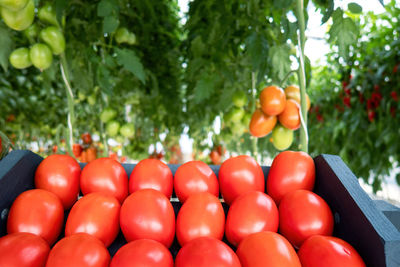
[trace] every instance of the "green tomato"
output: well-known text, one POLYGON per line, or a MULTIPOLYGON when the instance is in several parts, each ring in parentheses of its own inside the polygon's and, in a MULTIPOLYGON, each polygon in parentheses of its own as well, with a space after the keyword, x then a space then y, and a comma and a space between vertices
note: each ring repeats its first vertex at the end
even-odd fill
POLYGON ((279 124, 277 124, 274 128, 272 132, 272 142, 275 148, 279 150, 285 150, 290 147, 293 141, 293 130, 291 130, 279 124))
POLYGON ((38 34, 39 30, 38 25, 37 26, 36 22, 23 31, 24 34, 31 43, 35 43, 34 42, 38 34))
POLYGON ((244 124, 247 128, 249 126, 252 116, 252 114, 250 113, 245 113, 245 114, 242 119, 243 126, 244 124))
POLYGON ((40 37, 52 50, 55 55, 59 55, 65 51, 65 41, 63 33, 56 27, 54 26, 49 26, 41 31, 40 33, 40 37))
POLYGON ((234 123, 230 126, 232 134, 237 135, 235 136, 239 136, 243 134, 246 128, 242 123, 234 123))
POLYGON ((45 44, 40 43, 36 43, 38 44, 33 45, 30 50, 30 58, 34 66, 42 71, 47 68, 51 66, 53 58, 51 49, 45 44))
POLYGON ((29 0, 29 1, 26 6, 22 9, 18 11, 13 11, 6 8, 2 8, 1 11, 1 15, 6 25, 12 29, 19 31, 21 31, 27 29, 32 23, 34 19, 35 14, 34 9, 35 9, 34 4, 34 0, 29 0))
POLYGON ((2 6, 2 7, 12 11, 19 11, 23 9, 28 3, 29 0, 0 0, 0 6, 2 6))
POLYGON ((14 68, 20 69, 24 69, 32 65, 32 63, 30 59, 29 50, 28 48, 19 48, 15 50, 10 54, 9 60, 11 64, 14 68))
POLYGON ((97 95, 93 94, 89 96, 88 96, 87 100, 90 106, 94 106, 96 103, 96 96, 97 95))
POLYGON ((239 123, 243 117, 245 113, 245 111, 243 109, 235 107, 234 107, 227 113, 226 118, 226 122, 231 123, 239 123))
POLYGON ((54 10, 52 5, 50 3, 46 3, 43 7, 39 9, 38 16, 39 20, 40 20, 43 22, 57 26, 59 25, 58 20, 57 22, 56 14, 54 10))
POLYGON ((126 123, 128 124, 124 124, 120 129, 120 132, 123 136, 127 138, 131 138, 134 137, 135 132, 135 128, 133 124, 131 123, 126 123))
POLYGON ((120 123, 118 121, 112 120, 114 121, 109 121, 106 125, 106 132, 109 136, 113 137, 117 135, 119 131, 120 127, 120 123))
POLYGON ((248 100, 245 92, 241 90, 238 90, 233 94, 232 101, 235 106, 239 108, 240 108, 246 105, 248 100))
POLYGON ((136 36, 135 34, 130 32, 128 38, 127 43, 130 45, 134 45, 136 42, 136 36))
POLYGON ((101 111, 100 118, 103 123, 107 123, 108 122, 114 118, 116 117, 117 113, 116 111, 111 108, 107 107, 109 108, 105 108, 102 112, 101 111))
POLYGON ((120 44, 121 43, 123 43, 128 42, 130 33, 128 29, 125 27, 120 27, 122 28, 118 28, 115 35, 116 42, 120 44))

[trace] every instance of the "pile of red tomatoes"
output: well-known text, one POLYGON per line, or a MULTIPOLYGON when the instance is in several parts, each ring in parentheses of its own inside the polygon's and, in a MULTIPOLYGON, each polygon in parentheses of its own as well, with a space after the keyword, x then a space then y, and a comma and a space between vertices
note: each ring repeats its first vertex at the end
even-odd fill
POLYGON ((35 189, 26 191, 19 195, 12 205, 8 216, 7 227, 8 235, 0 238, 0 266, 158 266, 198 266, 280 266, 366 266, 357 251, 347 242, 332 236, 334 225, 333 215, 327 203, 319 196, 312 192, 315 180, 315 166, 312 158, 304 152, 285 151, 280 153, 273 162, 266 178, 260 165, 252 158, 244 155, 230 158, 222 163, 217 177, 208 164, 198 161, 191 161, 179 166, 174 175, 166 164, 156 159, 144 159, 136 165, 129 177, 123 166, 115 160, 108 158, 99 158, 87 164, 82 170, 75 159, 67 155, 51 155, 42 161, 35 173, 35 189), (121 232, 127 242, 111 257, 107 249, 121 232), (169 249, 174 242, 179 242, 179 251, 173 256, 169 249), (176 196, 181 204, 175 211, 170 198, 176 196))

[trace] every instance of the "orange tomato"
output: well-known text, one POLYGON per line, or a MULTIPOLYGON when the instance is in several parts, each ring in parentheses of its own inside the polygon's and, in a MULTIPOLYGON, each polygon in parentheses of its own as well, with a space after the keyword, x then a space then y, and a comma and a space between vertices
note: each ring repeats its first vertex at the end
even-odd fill
POLYGON ((292 99, 288 99, 284 110, 278 117, 280 123, 284 126, 289 129, 294 130, 298 129, 300 126, 300 116, 299 105, 296 101, 292 99))
POLYGON ((97 149, 94 147, 89 147, 86 151, 87 162, 90 162, 96 159, 97 159, 97 149))
MULTIPOLYGON (((287 99, 292 99, 296 101, 300 106, 300 99, 301 99, 300 95, 300 91, 299 87, 298 87, 294 85, 289 85, 291 86, 286 87, 284 91, 287 99)), ((310 100, 308 94, 306 94, 307 110, 311 109, 310 108, 310 100)))
POLYGON ((280 114, 284 109, 286 104, 286 97, 284 91, 280 87, 276 86, 268 86, 263 89, 260 95, 260 98, 261 108, 264 113, 271 116, 280 114))
POLYGON ((262 137, 268 135, 272 130, 276 124, 277 122, 277 117, 275 116, 269 116, 264 114, 261 110, 262 109, 256 109, 253 114, 249 125, 249 129, 251 134, 256 137, 262 137))

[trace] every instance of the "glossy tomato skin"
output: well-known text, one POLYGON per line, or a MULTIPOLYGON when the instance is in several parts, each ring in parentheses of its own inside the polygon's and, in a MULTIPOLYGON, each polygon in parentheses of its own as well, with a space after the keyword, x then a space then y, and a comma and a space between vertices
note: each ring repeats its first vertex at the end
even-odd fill
POLYGON ((267 115, 273 116, 276 115, 280 114, 284 109, 286 104, 286 97, 284 91, 280 87, 274 86, 269 86, 264 88, 260 94, 260 102, 262 111, 267 115))
POLYGON ((309 237, 316 234, 332 236, 334 221, 332 213, 327 203, 319 196, 311 191, 303 190, 297 190, 286 195, 281 201, 279 207, 279 217, 280 221, 279 228, 280 233, 287 238, 294 247, 299 248, 304 241, 309 237))
POLYGON ((256 191, 252 191, 244 194, 235 199, 229 209, 226 222, 225 233, 228 240, 232 245, 237 246, 246 237, 251 234, 264 231, 268 231, 277 232, 279 223, 279 216, 278 209, 274 201, 267 195, 261 192, 256 191))
POLYGON ((35 173, 35 187, 49 191, 57 195, 62 202, 65 210, 70 209, 76 201, 79 194, 79 182, 81 171, 79 164, 74 158, 68 155, 55 154, 47 157, 40 163, 35 173))
POLYGON ((17 197, 11 207, 7 222, 7 233, 27 232, 41 236, 50 245, 54 244, 60 233, 63 224, 64 214, 64 210, 60 199, 54 194, 48 191, 41 189, 33 189, 24 192, 17 197))
POLYGON ((129 242, 134 240, 147 238, 158 241, 168 247, 172 244, 175 234, 175 216, 173 208, 169 200, 165 195, 158 191, 153 189, 142 189, 128 196, 122 205, 120 215, 120 226, 125 239, 129 242))
POLYGON ((190 267, 194 266, 199 267, 207 267, 211 266, 226 267, 240 267, 241 265, 239 260, 237 256, 231 248, 221 241, 217 239, 209 237, 202 237, 195 239, 188 243, 180 249, 175 260, 175 267, 190 267))
POLYGON ((121 204, 128 195, 128 177, 126 172, 122 166, 119 162, 110 158, 99 158, 92 161, 85 166, 82 171, 81 175, 80 184, 81 190, 84 195, 93 192, 102 192, 110 195, 116 197, 121 204))
POLYGON ((65 267, 69 266, 92 267, 108 267, 110 262, 110 256, 108 251, 101 241, 91 235, 84 233, 79 233, 62 239, 54 245, 50 252, 47 260, 46 267, 65 267))
POLYGON ((361 257, 358 253, 350 244, 343 240, 339 238, 328 236, 314 235, 306 240, 300 248, 298 252, 298 255, 303 267, 334 267, 338 266, 345 267, 365 267, 366 265, 361 257))
POLYGON ((110 267, 125 267, 136 266, 159 267, 173 267, 174 265, 173 259, 171 254, 169 250, 162 244, 156 241, 148 239, 141 239, 130 242, 119 249, 113 257, 111 262, 110 267))
POLYGON ((264 192, 265 182, 263 172, 259 164, 252 157, 245 155, 230 158, 223 162, 220 168, 218 176, 220 185, 220 190, 225 202, 229 205, 233 202, 236 197, 249 191, 257 191, 264 192))
POLYGON ((196 193, 204 192, 208 192, 217 197, 219 196, 219 186, 218 181, 216 176, 210 167, 206 163, 199 161, 190 161, 181 165, 177 170, 174 177, 174 186, 175 192, 180 202, 184 203, 188 197, 196 193))
POLYGON ((305 152, 287 151, 283 151, 276 156, 273 161, 270 168, 267 180, 267 194, 273 198, 278 205, 283 196, 288 193, 299 189, 303 189, 313 191, 315 180, 315 167, 313 159, 305 152))
POLYGON ((30 233, 13 233, 0 238, 0 266, 9 266, 11 267, 16 266, 20 267, 41 266, 45 266, 46 261, 50 250, 50 248, 48 244, 45 240, 38 236, 30 233))
POLYGON ((157 159, 144 159, 139 162, 135 167, 132 172, 130 176, 129 183, 129 194, 138 191, 136 190, 151 188, 159 191, 163 193, 167 198, 171 197, 173 189, 173 176, 171 171, 167 165, 161 161, 157 159))
POLYGON ((252 234, 243 239, 236 252, 243 267, 263 267, 267 266, 276 267, 301 267, 300 261, 294 249, 288 241, 282 236, 276 233, 266 231, 252 234))
POLYGON ((274 114, 274 116, 265 115, 262 111, 261 109, 256 109, 253 114, 251 118, 249 126, 249 130, 252 135, 256 137, 263 137, 267 135, 272 131, 275 126, 277 122, 277 118, 274 114))
POLYGON ((285 108, 281 114, 279 114, 278 118, 280 123, 285 127, 289 129, 294 130, 298 129, 300 126, 300 107, 298 103, 294 100, 290 99, 289 98, 286 102, 285 108))
POLYGON ((119 220, 120 208, 121 206, 118 200, 114 197, 95 192, 86 195, 80 199, 78 201, 72 208, 68 216, 65 228, 65 236, 70 236, 76 233, 81 233, 79 232, 87 233, 101 240, 107 248, 113 242, 119 233, 119 220))
POLYGON ((194 239, 205 236, 212 237, 221 240, 224 234, 225 216, 221 203, 217 197, 207 192, 204 192, 191 195, 182 206, 177 216, 176 229, 176 234, 179 244, 183 246, 194 239))

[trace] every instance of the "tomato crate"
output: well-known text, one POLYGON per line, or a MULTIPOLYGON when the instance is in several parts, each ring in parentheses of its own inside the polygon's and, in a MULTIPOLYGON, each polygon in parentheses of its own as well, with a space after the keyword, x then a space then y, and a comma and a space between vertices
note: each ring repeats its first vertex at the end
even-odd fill
MULTIPOLYGON (((323 197, 330 207, 334 216, 334 235, 347 241, 358 251, 368 266, 400 266, 400 209, 385 202, 372 200, 361 188, 356 177, 338 156, 322 154, 314 158, 316 169, 316 182, 314 192, 323 197)), ((14 150, 0 162, 0 236, 6 235, 6 225, 8 212, 15 198, 24 191, 34 188, 34 175, 37 167, 43 158, 33 152, 25 150, 14 150)), ((111 256, 126 242, 121 232, 113 244, 108 248, 111 256)), ((172 196, 171 200, 176 216, 182 204, 172 196)), ((180 247, 176 239, 170 248, 171 253, 175 257, 180 247)), ((136 164, 122 164, 129 176, 136 164)), ((168 165, 174 175, 179 165, 168 165)), ((263 166, 264 176, 267 180, 269 166, 263 166)), ((211 165, 211 169, 218 175, 219 166, 211 165)), ((229 207, 223 202, 224 209, 227 213, 229 207)), ((66 211, 65 220, 69 211, 66 211)))

